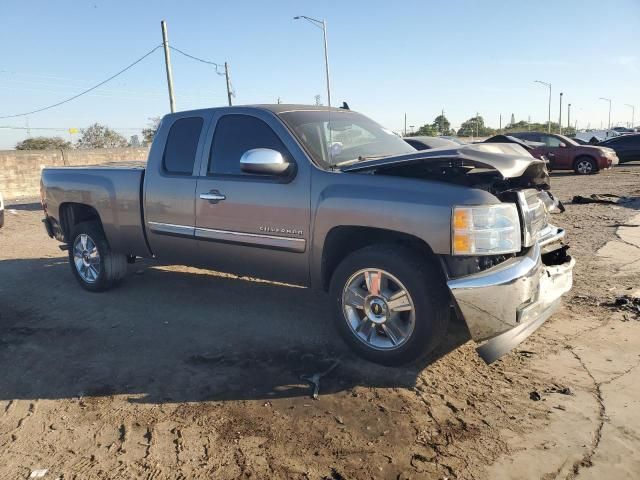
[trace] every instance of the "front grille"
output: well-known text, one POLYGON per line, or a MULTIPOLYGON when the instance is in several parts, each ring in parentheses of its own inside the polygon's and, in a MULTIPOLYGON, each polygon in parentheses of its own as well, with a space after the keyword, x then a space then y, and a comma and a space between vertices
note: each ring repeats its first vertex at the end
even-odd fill
POLYGON ((523 246, 528 247, 532 246, 536 241, 545 236, 550 228, 548 221, 548 214, 546 209, 544 196, 548 197, 547 192, 533 189, 527 189, 518 192, 518 203, 521 213, 523 225, 523 246))

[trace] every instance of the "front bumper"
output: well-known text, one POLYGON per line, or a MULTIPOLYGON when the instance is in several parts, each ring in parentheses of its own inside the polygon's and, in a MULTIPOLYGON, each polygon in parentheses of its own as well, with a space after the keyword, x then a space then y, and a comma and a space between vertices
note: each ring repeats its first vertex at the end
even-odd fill
POLYGON ((491 363, 518 345, 532 333, 558 309, 562 295, 572 288, 572 272, 576 261, 567 256, 561 256, 561 264, 544 265, 543 254, 556 250, 564 236, 564 230, 553 227, 555 231, 543 241, 533 245, 525 255, 510 259, 495 267, 485 271, 449 281, 448 285, 459 313, 464 319, 475 342, 487 341, 476 350, 486 363, 491 363))

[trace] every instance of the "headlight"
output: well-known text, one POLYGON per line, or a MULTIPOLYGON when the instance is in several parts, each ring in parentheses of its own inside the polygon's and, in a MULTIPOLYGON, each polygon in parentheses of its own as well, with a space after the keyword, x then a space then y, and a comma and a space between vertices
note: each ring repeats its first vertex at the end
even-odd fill
POLYGON ((487 206, 457 206, 453 208, 452 219, 452 255, 492 255, 517 252, 521 249, 521 233, 519 217, 516 204, 504 203, 487 206))

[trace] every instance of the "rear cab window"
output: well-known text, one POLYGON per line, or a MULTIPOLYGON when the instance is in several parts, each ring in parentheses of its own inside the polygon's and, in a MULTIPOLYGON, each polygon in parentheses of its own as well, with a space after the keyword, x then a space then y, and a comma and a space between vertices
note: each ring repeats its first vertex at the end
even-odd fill
POLYGON ((171 126, 168 134, 164 152, 162 165, 164 172, 170 175, 192 175, 196 158, 196 154, 203 124, 203 118, 199 117, 178 118, 171 126))

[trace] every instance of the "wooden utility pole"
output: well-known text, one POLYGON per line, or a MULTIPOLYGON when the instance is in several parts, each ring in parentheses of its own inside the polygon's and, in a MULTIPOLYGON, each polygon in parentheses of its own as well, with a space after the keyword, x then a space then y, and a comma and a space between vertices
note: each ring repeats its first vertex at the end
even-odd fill
POLYGON ((169 95, 170 109, 171 113, 175 113, 175 102, 173 84, 172 72, 170 54, 170 50, 168 40, 166 22, 162 19, 161 24, 162 34, 165 59, 166 71, 168 87, 169 95))
POLYGON ((227 90, 228 104, 230 106, 232 106, 232 94, 230 84, 230 78, 229 67, 227 62, 226 61, 224 65, 225 69, 226 86, 227 90))

